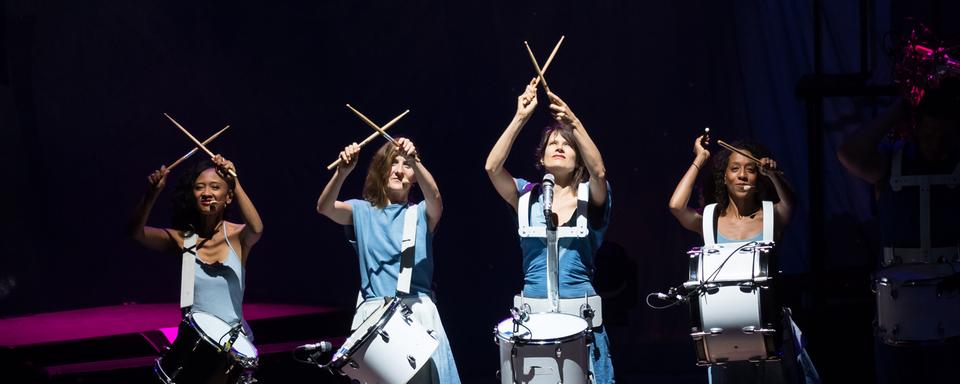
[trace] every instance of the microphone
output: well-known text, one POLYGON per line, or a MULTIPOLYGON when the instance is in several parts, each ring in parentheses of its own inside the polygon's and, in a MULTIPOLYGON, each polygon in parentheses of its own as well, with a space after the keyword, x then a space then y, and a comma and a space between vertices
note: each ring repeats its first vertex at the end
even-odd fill
POLYGON ((306 344, 295 348, 294 352, 295 356, 307 356, 304 358, 296 357, 300 360, 307 360, 316 363, 322 354, 333 351, 333 345, 328 341, 319 341, 321 342, 310 344, 306 344))
POLYGON ((551 173, 546 173, 543 177, 541 187, 543 198, 543 203, 544 217, 548 227, 552 228, 555 227, 552 217, 552 208, 554 193, 553 188, 555 184, 555 178, 551 173))
POLYGON ((515 324, 520 324, 527 321, 529 317, 528 313, 525 312, 516 307, 510 309, 511 316, 515 324))

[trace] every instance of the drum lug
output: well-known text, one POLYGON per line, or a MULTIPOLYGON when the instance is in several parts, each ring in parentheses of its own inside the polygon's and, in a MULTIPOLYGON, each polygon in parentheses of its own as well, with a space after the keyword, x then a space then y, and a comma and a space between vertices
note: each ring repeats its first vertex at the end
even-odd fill
POLYGON ((707 283, 702 285, 702 289, 703 289, 709 294, 715 294, 720 291, 719 290, 720 286, 716 283, 707 283))
MULTIPOLYGON (((426 330, 426 331, 428 335, 429 336, 435 340, 437 340, 437 338, 433 329, 428 329, 430 330, 426 330)), ((496 335, 495 337, 495 343, 496 341, 496 335)))
POLYGON ((377 331, 379 335, 380 335, 384 342, 389 342, 390 337, 387 331, 383 329, 377 331))
POLYGON ((561 359, 562 357, 562 349, 559 347, 557 347, 555 351, 555 354, 557 359, 561 359))
POLYGON ((752 291, 756 288, 756 284, 752 281, 746 281, 738 284, 739 287, 741 292, 748 293, 752 291))
POLYGON ((354 360, 350 359, 352 360, 348 360, 347 365, 348 365, 352 368, 357 369, 359 368, 359 364, 354 360))
POLYGON ((408 355, 407 358, 408 363, 410 364, 411 368, 416 368, 417 364, 416 365, 416 360, 412 355, 408 355))
POLYGON ((746 326, 741 329, 744 334, 759 334, 763 335, 774 334, 776 333, 776 329, 768 328, 759 328, 755 326, 746 326))
POLYGON ((695 340, 699 340, 705 336, 714 336, 722 334, 724 330, 721 328, 712 328, 707 331, 703 332, 693 332, 689 335, 695 340))

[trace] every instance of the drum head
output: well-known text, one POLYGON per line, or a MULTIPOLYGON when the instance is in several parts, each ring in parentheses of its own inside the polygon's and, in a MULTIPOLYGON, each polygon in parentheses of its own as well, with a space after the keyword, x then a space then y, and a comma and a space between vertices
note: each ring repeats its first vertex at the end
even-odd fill
POLYGON ((513 319, 509 318, 499 323, 497 330, 500 337, 507 339, 517 337, 524 340, 535 341, 551 341, 565 339, 582 333, 586 331, 589 325, 585 320, 579 317, 572 315, 560 313, 533 313, 529 315, 529 319, 520 326, 518 331, 515 335, 513 331, 514 326, 513 319))
MULTIPOLYGON (((210 340, 216 344, 222 347, 230 338, 229 334, 232 329, 230 325, 217 317, 211 314, 203 312, 194 312, 190 314, 197 329, 210 340)), ((257 357, 257 351, 255 347, 242 332, 240 333, 231 348, 237 353, 245 357, 257 357)))

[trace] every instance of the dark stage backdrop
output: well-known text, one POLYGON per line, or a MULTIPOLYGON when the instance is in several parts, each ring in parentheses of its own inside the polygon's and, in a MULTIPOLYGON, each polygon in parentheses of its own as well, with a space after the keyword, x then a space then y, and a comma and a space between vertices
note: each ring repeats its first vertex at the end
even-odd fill
MULTIPOLYGON (((146 186, 147 174, 191 149, 191 143, 161 115, 167 111, 198 136, 206 137, 228 123, 233 127, 210 147, 236 163, 243 185, 263 217, 266 232, 248 262, 246 301, 353 306, 359 281, 356 258, 340 227, 315 212, 315 201, 331 173, 323 169, 345 145, 371 132, 343 106, 348 102, 382 124, 409 107, 412 112, 391 131, 414 140, 443 192, 445 210, 435 242, 438 304, 464 377, 492 375, 497 357, 490 330, 503 316, 522 283, 515 219, 489 183, 482 166, 487 153, 514 113, 516 98, 534 73, 522 43, 527 39, 542 62, 561 34, 567 37, 548 73, 551 87, 572 106, 603 153, 613 193, 613 214, 606 244, 598 259, 597 285, 606 297, 605 311, 619 372, 692 367, 686 309, 655 311, 642 304, 643 295, 686 280, 686 250, 699 241, 675 222, 666 207, 671 192, 693 158, 691 143, 706 125, 720 139, 752 138, 768 144, 800 196, 800 207, 780 249, 786 274, 808 272, 807 149, 803 105, 792 93, 800 75, 812 71, 811 2, 619 1, 436 2, 251 2, 29 1, 7 1, 4 7, 0 148, 3 246, 0 268, 0 316, 134 302, 173 302, 178 294, 179 258, 147 252, 125 237, 124 226, 146 186), (663 356, 654 347, 678 344, 680 352, 663 356)), ((515 176, 537 179, 532 152, 548 114, 542 97, 540 110, 520 135, 506 166, 515 176)), ((363 160, 343 188, 342 199, 359 196, 365 169, 375 143, 362 151, 363 160)), ((845 26, 856 16, 856 4, 833 5, 827 19, 845 26)), ((168 225, 170 185, 149 219, 152 226, 168 225)), ((829 30, 835 44, 856 44, 855 32, 829 30)), ((855 54, 831 44, 830 63, 855 54)), ((881 16, 891 6, 878 3, 881 16)), ((170 184, 187 168, 176 169, 170 184)))

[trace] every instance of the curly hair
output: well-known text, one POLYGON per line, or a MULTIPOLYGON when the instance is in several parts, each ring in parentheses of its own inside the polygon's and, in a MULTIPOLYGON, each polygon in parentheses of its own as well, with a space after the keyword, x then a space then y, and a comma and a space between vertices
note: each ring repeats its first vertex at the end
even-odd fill
MULTIPOLYGON (((723 147, 713 158, 713 193, 717 208, 718 216, 725 214, 730 202, 729 193, 726 184, 726 170, 729 164, 729 158, 733 152, 723 147)), ((776 194, 771 182, 765 177, 758 174, 757 181, 757 192, 754 196, 758 203, 764 200, 778 201, 776 194)), ((747 151, 755 157, 760 158, 770 157, 770 151, 765 147, 758 143, 746 141, 737 141, 731 144, 733 146, 747 151)))
MULTIPOLYGON (((172 210, 171 223, 172 228, 187 232, 195 231, 200 226, 202 216, 196 207, 197 202, 193 190, 195 182, 201 173, 211 168, 216 169, 216 165, 209 160, 204 160, 194 165, 189 171, 181 176, 176 187, 175 187, 171 201, 172 210)), ((236 185, 236 181, 233 177, 223 178, 228 187, 229 196, 233 196, 236 185)), ((225 208, 224 217, 229 206, 228 204, 225 208)))
POLYGON ((535 166, 539 171, 544 169, 542 162, 549 141, 554 132, 558 132, 572 148, 576 155, 576 161, 573 180, 579 183, 585 182, 589 178, 589 174, 587 170, 579 147, 577 143, 571 128, 558 122, 553 122, 544 129, 538 146, 535 151, 535 166))

